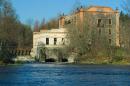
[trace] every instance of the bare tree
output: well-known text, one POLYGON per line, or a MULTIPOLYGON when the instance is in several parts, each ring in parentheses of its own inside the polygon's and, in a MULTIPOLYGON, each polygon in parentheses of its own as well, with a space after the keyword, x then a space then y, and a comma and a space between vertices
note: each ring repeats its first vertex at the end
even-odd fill
POLYGON ((122 3, 122 7, 124 10, 125 12, 126 10, 126 14, 127 12, 130 16, 130 0, 123 0, 122 3))

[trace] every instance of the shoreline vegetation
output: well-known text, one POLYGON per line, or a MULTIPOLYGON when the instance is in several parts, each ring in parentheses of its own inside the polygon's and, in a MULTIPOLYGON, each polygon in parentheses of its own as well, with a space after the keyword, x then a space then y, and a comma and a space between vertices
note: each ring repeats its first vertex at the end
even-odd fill
MULTIPOLYGON (((100 64, 86 63, 59 63, 61 64, 57 63, 53 62, 55 63, 42 63, 44 65, 45 64, 50 64, 63 65, 115 65, 119 66, 117 65, 121 66, 119 65, 126 66, 130 66, 130 63, 122 63, 124 64, 120 63, 116 63, 106 64, 102 63, 100 64)), ((25 62, 26 63, 20 63, 8 64, 0 63, 0 66, 4 66, 15 65, 20 65, 29 64, 25 62)), ((30 64, 34 64, 36 63, 32 63, 30 64)), ((40 63, 38 63, 38 64, 42 64, 40 63)))
POLYGON ((114 61, 106 60, 92 59, 88 59, 90 60, 85 61, 87 60, 83 60, 71 63, 67 62, 38 62, 34 61, 30 62, 24 61, 19 61, 13 62, 13 61, 9 63, 7 63, 0 61, 0 66, 5 65, 5 66, 8 65, 15 65, 28 64, 37 64, 35 63, 42 64, 55 64, 62 65, 63 64, 68 65, 72 64, 75 65, 79 65, 77 64, 82 65, 128 65, 129 67, 130 63, 130 61, 129 63, 127 59, 125 59, 118 61, 114 61))

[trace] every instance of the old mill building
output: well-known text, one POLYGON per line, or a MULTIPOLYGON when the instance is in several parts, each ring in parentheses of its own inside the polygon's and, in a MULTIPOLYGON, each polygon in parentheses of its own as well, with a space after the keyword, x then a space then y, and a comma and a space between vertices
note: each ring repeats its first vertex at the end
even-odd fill
MULTIPOLYGON (((109 7, 99 6, 89 6, 91 7, 83 8, 84 7, 77 8, 77 9, 73 14, 67 15, 62 15, 59 19, 59 28, 55 29, 47 30, 41 30, 38 32, 34 32, 33 35, 33 52, 34 56, 37 56, 37 49, 39 45, 39 43, 43 43, 46 48, 50 48, 50 49, 62 47, 67 44, 68 44, 67 37, 66 38, 67 32, 67 26, 68 24, 72 24, 78 27, 78 24, 80 24, 80 28, 82 28, 82 24, 84 23, 90 25, 88 26, 92 26, 92 30, 93 28, 97 29, 97 33, 101 34, 105 32, 106 35, 107 33, 108 39, 105 39, 112 45, 116 46, 120 46, 119 39, 119 17, 120 15, 118 10, 113 10, 113 9, 109 7)), ((69 29, 71 29, 70 27, 69 29)), ((54 56, 53 57, 54 59, 54 56)))

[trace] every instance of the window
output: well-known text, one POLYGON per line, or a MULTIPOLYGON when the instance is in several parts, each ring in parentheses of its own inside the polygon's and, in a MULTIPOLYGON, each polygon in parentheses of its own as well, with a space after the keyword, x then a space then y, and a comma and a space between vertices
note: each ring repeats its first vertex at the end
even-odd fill
POLYGON ((109 29, 109 35, 111 35, 111 29, 109 29))
POLYGON ((109 39, 109 44, 111 44, 111 39, 109 39))
POLYGON ((99 34, 101 34, 101 29, 99 29, 99 34))
POLYGON ((63 45, 65 45, 65 39, 63 37, 62 40, 63 45))
POLYGON ((54 45, 58 44, 57 43, 57 38, 54 38, 54 45))
POLYGON ((97 27, 100 27, 101 25, 101 21, 103 20, 99 19, 98 18, 98 22, 97 27))
POLYGON ((71 24, 71 20, 66 20, 65 22, 66 26, 67 24, 71 24))
POLYGON ((49 45, 49 38, 46 38, 46 45, 49 45))
POLYGON ((113 24, 112 23, 112 20, 110 18, 109 20, 109 25, 113 24))

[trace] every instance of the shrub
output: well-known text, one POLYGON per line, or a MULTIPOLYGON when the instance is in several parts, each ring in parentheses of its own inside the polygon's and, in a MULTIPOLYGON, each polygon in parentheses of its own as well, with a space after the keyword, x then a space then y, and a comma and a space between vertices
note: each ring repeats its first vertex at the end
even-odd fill
POLYGON ((118 62, 123 60, 123 57, 121 56, 114 56, 112 60, 113 61, 118 62))

